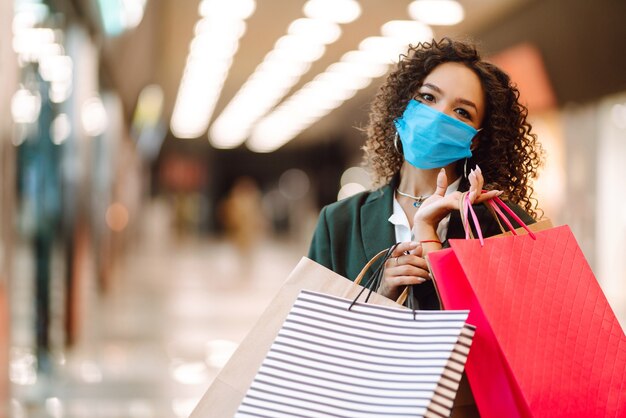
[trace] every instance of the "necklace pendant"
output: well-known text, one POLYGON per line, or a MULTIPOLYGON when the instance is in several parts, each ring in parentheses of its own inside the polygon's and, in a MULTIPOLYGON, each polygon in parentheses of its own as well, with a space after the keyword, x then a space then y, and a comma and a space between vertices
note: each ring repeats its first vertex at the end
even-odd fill
POLYGON ((396 192, 400 195, 414 200, 413 205, 415 208, 419 208, 421 205, 430 195, 414 196, 410 194, 406 193, 403 192, 396 188, 396 192))

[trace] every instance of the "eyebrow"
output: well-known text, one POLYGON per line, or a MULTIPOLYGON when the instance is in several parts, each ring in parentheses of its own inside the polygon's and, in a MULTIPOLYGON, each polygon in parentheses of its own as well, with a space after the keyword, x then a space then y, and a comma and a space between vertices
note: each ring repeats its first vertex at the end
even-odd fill
MULTIPOLYGON (((478 109, 475 103, 469 100, 460 98, 456 98, 456 102, 472 107, 477 111, 478 111, 478 109)), ((426 83, 422 85, 422 87, 426 87, 431 89, 440 94, 442 94, 443 93, 441 89, 437 86, 429 83, 426 83)))

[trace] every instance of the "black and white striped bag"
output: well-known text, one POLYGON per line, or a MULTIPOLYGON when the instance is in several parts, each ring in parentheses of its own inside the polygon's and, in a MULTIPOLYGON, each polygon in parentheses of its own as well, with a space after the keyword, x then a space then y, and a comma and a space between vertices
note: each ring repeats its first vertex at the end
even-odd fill
POLYGON ((236 417, 403 417, 449 417, 451 411, 475 329, 465 322, 469 311, 419 311, 361 303, 354 304, 351 300, 303 289, 297 298, 236 413, 236 417))

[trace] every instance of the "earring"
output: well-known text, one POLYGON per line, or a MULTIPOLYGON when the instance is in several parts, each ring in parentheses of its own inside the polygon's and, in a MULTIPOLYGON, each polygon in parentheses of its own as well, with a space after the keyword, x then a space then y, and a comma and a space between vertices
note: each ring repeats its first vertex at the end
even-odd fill
POLYGON ((464 172, 464 178, 467 179, 468 177, 467 168, 468 158, 465 158, 464 163, 463 174, 464 172))
POLYGON ((402 154, 401 150, 399 148, 398 143, 398 139, 399 137, 398 132, 396 132, 394 137, 394 141, 393 142, 395 150, 400 154, 402 154))

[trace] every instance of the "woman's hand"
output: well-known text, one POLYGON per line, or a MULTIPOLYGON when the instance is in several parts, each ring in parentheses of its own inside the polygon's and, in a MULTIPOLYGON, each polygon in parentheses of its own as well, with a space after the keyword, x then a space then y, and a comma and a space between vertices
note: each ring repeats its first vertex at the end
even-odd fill
MULTIPOLYGON (((440 221, 448 215, 451 211, 459 208, 459 201, 463 193, 457 191, 447 195, 445 194, 448 186, 448 181, 445 170, 441 169, 437 178, 436 192, 424 201, 414 216, 413 229, 415 241, 438 239, 435 232, 440 221)), ((480 169, 477 165, 475 169, 470 171, 468 178, 470 184, 469 193, 469 199, 472 204, 481 203, 501 194, 502 192, 495 190, 484 193, 481 192, 484 184, 484 179, 480 169)))
POLYGON ((430 278, 428 267, 426 262, 422 255, 422 246, 416 242, 405 242, 399 244, 394 250, 386 263, 383 277, 378 293, 390 299, 395 300, 397 299, 406 285, 411 285, 423 283, 430 278))

